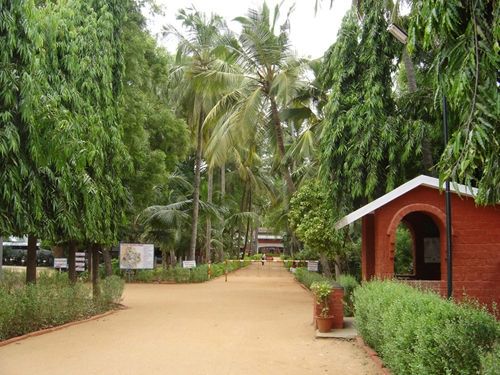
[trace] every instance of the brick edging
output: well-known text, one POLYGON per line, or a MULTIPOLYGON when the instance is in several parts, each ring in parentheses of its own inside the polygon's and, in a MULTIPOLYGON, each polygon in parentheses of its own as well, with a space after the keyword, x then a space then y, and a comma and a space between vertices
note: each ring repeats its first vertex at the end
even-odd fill
POLYGON ((42 335, 56 331, 76 325, 82 324, 91 321, 106 317, 115 313, 120 310, 126 309, 126 307, 120 304, 118 307, 112 310, 103 313, 98 315, 95 315, 85 319, 73 321, 60 325, 40 330, 27 333, 23 335, 14 337, 0 342, 0 347, 2 347, 28 338, 42 335))
POLYGON ((356 336, 356 344, 365 351, 367 355, 371 358, 373 362, 383 375, 393 375, 391 371, 386 367, 384 366, 383 362, 376 352, 364 342, 364 341, 360 336, 356 336))

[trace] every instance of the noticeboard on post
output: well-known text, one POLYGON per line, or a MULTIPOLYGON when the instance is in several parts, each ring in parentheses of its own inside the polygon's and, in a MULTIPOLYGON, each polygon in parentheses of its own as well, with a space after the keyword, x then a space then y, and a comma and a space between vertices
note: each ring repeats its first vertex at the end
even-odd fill
POLYGON ((143 244, 121 243, 120 246, 120 269, 154 269, 154 244, 143 244))
POLYGON ((307 264, 308 271, 314 272, 318 272, 319 270, 319 261, 308 261, 307 264))
POLYGON ((196 261, 194 260, 187 260, 182 262, 183 268, 189 268, 187 269, 195 268, 196 266, 196 261))

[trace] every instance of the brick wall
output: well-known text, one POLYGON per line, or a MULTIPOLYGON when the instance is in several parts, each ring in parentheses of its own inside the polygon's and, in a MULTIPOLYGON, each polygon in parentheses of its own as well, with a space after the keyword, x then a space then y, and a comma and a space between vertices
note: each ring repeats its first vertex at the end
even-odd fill
MULTIPOLYGON (((466 294, 477 299, 482 303, 500 302, 500 206, 477 207, 472 198, 459 196, 452 193, 452 230, 453 252, 453 296, 459 300, 466 294)), ((441 289, 446 291, 446 251, 444 215, 444 195, 435 189, 421 186, 414 189, 377 210, 373 216, 373 223, 363 224, 371 226, 374 234, 374 274, 379 277, 393 277, 394 271, 394 252, 395 230, 402 218, 411 212, 419 211, 424 212, 433 219, 440 232, 441 269, 441 289)), ((363 265, 363 273, 365 277, 367 270, 367 265, 363 265)), ((363 254, 363 261, 369 255, 363 254)))

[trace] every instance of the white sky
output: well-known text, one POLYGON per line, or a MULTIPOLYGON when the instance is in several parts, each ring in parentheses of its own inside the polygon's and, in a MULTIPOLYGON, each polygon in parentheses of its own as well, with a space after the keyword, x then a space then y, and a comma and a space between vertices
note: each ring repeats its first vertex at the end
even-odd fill
MULTIPOLYGON (((352 4, 352 0, 334 0, 332 8, 330 9, 330 0, 322 0, 316 16, 314 10, 315 0, 285 0, 280 10, 284 18, 291 5, 295 4, 295 9, 290 18, 290 37, 292 46, 300 57, 318 58, 322 56, 328 47, 334 42, 343 17, 352 4)), ((198 10, 208 14, 215 13, 225 18, 230 28, 235 31, 239 31, 238 22, 231 21, 236 17, 246 15, 248 8, 258 9, 262 6, 262 0, 157 0, 157 3, 164 7, 164 15, 155 17, 150 20, 150 30, 156 35, 160 33, 164 25, 172 24, 177 28, 181 29, 181 25, 175 18, 178 9, 190 7, 192 4, 198 10)), ((176 43, 175 39, 164 39, 160 41, 171 53, 175 52, 176 43)), ((281 1, 273 0, 267 0, 268 7, 273 10, 275 5, 281 1)))

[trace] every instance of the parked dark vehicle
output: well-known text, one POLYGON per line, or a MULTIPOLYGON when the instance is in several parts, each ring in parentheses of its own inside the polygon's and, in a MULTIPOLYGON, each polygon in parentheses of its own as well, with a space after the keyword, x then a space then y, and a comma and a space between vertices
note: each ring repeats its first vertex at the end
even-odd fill
MULTIPOLYGON (((12 246, 8 245, 4 246, 3 253, 3 264, 8 265, 13 265, 22 266, 26 265, 27 257, 27 248, 22 245, 14 245, 12 246)), ((50 250, 43 249, 39 249, 37 252, 37 266, 53 266, 54 258, 50 250)))

